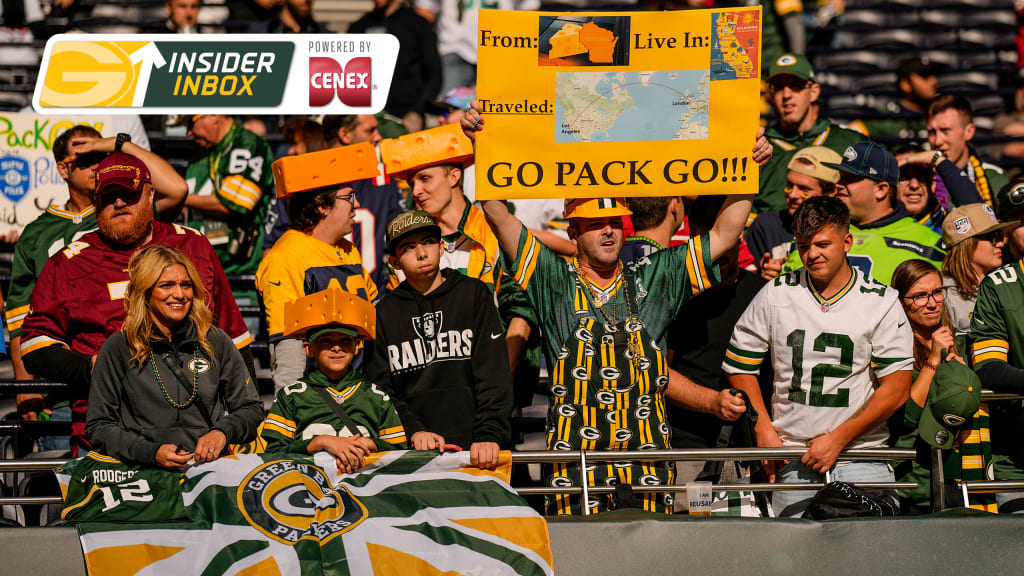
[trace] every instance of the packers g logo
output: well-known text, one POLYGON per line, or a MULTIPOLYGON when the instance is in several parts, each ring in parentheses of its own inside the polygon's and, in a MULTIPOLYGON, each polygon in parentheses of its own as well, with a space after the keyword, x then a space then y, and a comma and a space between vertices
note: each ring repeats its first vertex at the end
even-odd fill
POLYGON ((261 465, 248 474, 238 487, 237 500, 242 514, 251 525, 268 537, 288 545, 293 545, 303 539, 325 542, 352 529, 367 517, 367 509, 342 486, 332 487, 324 471, 317 466, 301 464, 290 461, 273 461, 261 465))
POLYGON ((210 362, 204 358, 197 357, 190 360, 187 366, 190 371, 194 374, 202 374, 206 372, 210 369, 210 362))
POLYGON ((123 107, 132 105, 142 63, 141 59, 137 62, 132 61, 133 54, 151 42, 61 41, 54 44, 40 96, 40 104, 45 107, 123 107))

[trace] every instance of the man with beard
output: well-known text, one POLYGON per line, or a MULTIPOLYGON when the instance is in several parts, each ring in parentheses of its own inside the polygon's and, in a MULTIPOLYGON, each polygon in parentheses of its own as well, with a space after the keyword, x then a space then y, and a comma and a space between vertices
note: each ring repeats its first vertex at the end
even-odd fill
MULTIPOLYGON (((681 245, 660 250, 624 266, 620 258, 623 240, 622 217, 630 214, 622 198, 566 199, 563 216, 569 221, 569 237, 577 243, 577 253, 570 259, 563 259, 542 245, 502 201, 486 201, 483 210, 503 252, 502 266, 524 290, 532 306, 537 311, 550 372, 552 402, 547 419, 546 433, 548 450, 640 450, 668 448, 672 431, 665 417, 665 397, 686 399, 687 393, 671 387, 665 350, 667 329, 685 301, 717 283, 720 275, 713 262, 738 244, 751 205, 749 196, 730 196, 721 209, 710 231, 681 245)), ((671 513, 674 499, 667 493, 646 492, 634 498, 628 485, 669 485, 675 478, 672 463, 621 462, 598 465, 583 477, 578 465, 556 464, 545 482, 552 486, 609 485, 622 486, 613 498, 599 497, 583 502, 576 495, 560 494, 545 498, 548 514, 581 514, 584 505, 593 513, 616 507, 639 507, 650 512, 671 513)), ((742 400, 723 390, 716 399, 721 412, 735 419, 742 411, 742 400)), ((471 134, 485 124, 476 101, 463 119, 462 128, 471 134)), ((772 149, 760 130, 751 157, 760 164, 770 159, 772 149)))
POLYGON ((96 184, 93 198, 98 229, 69 244, 48 260, 41 273, 31 297, 31 309, 23 324, 22 351, 26 369, 39 377, 69 384, 66 394, 72 403, 72 449, 90 448, 84 437, 85 416, 93 363, 100 348, 107 337, 121 329, 125 316, 123 300, 128 283, 128 262, 135 250, 155 243, 175 247, 191 258, 210 293, 210 305, 215 325, 225 331, 241 351, 252 375, 251 337, 235 303, 222 268, 209 242, 193 229, 153 220, 153 190, 149 169, 140 159, 118 151, 96 166, 96 184))

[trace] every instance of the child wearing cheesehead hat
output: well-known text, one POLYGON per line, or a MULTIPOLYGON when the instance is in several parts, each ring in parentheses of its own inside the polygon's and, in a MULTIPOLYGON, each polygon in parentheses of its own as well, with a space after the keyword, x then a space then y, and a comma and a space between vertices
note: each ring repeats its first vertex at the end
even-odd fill
POLYGON ((326 289, 285 304, 284 313, 285 335, 302 339, 306 355, 315 361, 317 368, 308 370, 299 380, 279 391, 264 424, 262 436, 267 442, 266 452, 313 453, 324 450, 335 456, 340 473, 352 473, 362 467, 366 456, 372 452, 406 448, 405 432, 390 397, 365 376, 350 367, 361 342, 375 338, 376 316, 373 305, 358 296, 342 291, 336 279, 326 289))

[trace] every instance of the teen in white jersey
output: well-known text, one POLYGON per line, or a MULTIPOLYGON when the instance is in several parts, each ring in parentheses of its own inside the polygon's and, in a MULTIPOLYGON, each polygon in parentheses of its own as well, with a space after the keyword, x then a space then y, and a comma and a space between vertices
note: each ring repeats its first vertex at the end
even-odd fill
MULTIPOLYGON (((784 464, 775 477, 775 482, 822 482, 822 474, 833 468, 834 480, 870 482, 895 481, 892 469, 886 462, 835 462, 842 449, 884 446, 888 435, 885 420, 908 399, 911 380, 913 334, 895 291, 852 268, 845 257, 852 245, 847 207, 835 197, 810 197, 794 214, 794 232, 804 268, 777 278, 759 292, 735 327, 723 365, 732 386, 746 391, 759 415, 755 430, 758 447, 808 447, 801 459, 784 464), (762 360, 769 358, 775 373, 770 413, 765 407, 756 380, 762 360)), ((773 493, 773 507, 778 515, 799 516, 805 509, 814 491, 786 491, 773 493)), ((773 476, 777 463, 766 462, 768 473, 773 476)))

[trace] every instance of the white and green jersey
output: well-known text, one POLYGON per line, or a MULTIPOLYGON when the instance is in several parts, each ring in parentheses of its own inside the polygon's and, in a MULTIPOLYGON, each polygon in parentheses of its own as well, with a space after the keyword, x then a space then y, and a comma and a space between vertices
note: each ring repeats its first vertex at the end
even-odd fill
MULTIPOLYGON (((764 358, 770 359, 775 374, 772 401, 773 424, 786 447, 803 447, 809 439, 833 430, 852 417, 874 392, 877 379, 901 370, 913 369, 913 334, 894 290, 854 270, 848 283, 831 298, 826 299, 815 289, 806 271, 801 269, 779 277, 762 289, 747 308, 734 330, 723 364, 725 373, 757 375, 764 358)), ((850 442, 849 449, 882 446, 889 435, 884 424, 850 442)))

